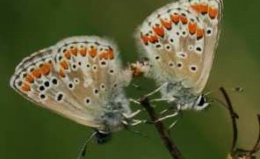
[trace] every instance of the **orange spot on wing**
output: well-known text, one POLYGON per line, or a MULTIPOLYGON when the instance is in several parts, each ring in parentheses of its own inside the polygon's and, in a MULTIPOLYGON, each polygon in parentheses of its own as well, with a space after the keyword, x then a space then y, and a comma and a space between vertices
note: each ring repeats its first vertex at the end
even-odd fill
POLYGON ((198 28, 196 32, 197 36, 197 39, 201 39, 204 35, 204 30, 199 28, 198 28))
POLYGON ((99 55, 99 59, 101 59, 99 60, 106 59, 106 53, 102 53, 99 55))
POLYGON ((68 59, 72 58, 71 57, 70 51, 68 51, 63 55, 68 59))
POLYGON ((27 74, 25 78, 25 82, 26 81, 29 83, 33 83, 34 81, 34 79, 31 75, 27 74))
POLYGON ((112 49, 109 49, 107 53, 108 60, 109 59, 114 59, 114 54, 112 49))
POLYGON ((59 73, 57 74, 61 77, 64 78, 65 77, 65 73, 64 70, 60 69, 59 73))
POLYGON ((190 5, 192 6, 190 7, 198 13, 200 13, 200 7, 201 9, 200 5, 194 4, 196 5, 190 5))
POLYGON ((200 12, 203 14, 207 14, 208 12, 208 8, 209 8, 208 4, 203 4, 201 5, 200 6, 200 12))
POLYGON ((77 56, 78 50, 77 48, 73 48, 69 51, 74 55, 77 56))
POLYGON ((25 83, 24 82, 21 88, 21 89, 23 92, 27 92, 31 91, 31 89, 29 85, 25 83))
POLYGON ((144 44, 147 45, 148 45, 149 39, 150 38, 146 36, 141 33, 141 38, 144 44))
POLYGON ((196 33, 197 28, 197 24, 195 23, 189 22, 188 26, 189 30, 189 33, 192 35, 196 33))
POLYGON ((164 28, 163 27, 155 26, 157 27, 153 27, 154 32, 158 35, 162 37, 164 36, 165 32, 164 33, 164 28))
POLYGON ((97 54, 97 49, 95 48, 91 48, 91 50, 89 52, 89 57, 90 55, 93 59, 97 54))
POLYGON ((87 52, 87 49, 85 48, 83 48, 79 50, 79 52, 82 56, 86 56, 87 52))
POLYGON ((100 61, 102 59, 113 59, 114 57, 114 55, 113 50, 109 49, 108 48, 107 52, 103 53, 102 52, 99 56, 100 61))
POLYGON ((158 37, 156 35, 152 35, 149 37, 149 41, 152 43, 155 43, 159 41, 158 37))
POLYGON ((171 19, 174 23, 178 24, 176 23, 179 23, 180 19, 180 16, 178 15, 171 15, 171 19))
POLYGON ((51 69, 51 65, 48 63, 46 63, 42 65, 41 70, 42 74, 46 76, 50 73, 51 69))
POLYGON ((187 24, 188 22, 188 21, 187 17, 182 15, 181 17, 180 15, 180 19, 183 24, 187 24))
POLYGON ((36 69, 32 71, 32 76, 36 78, 40 78, 41 77, 41 73, 40 69, 36 69))
POLYGON ((213 19, 217 17, 218 13, 218 9, 217 9, 210 7, 209 10, 209 15, 211 19, 213 19))
POLYGON ((64 69, 68 69, 68 63, 64 60, 61 62, 60 63, 61 67, 64 69))
POLYGON ((168 30, 171 30, 172 28, 172 23, 167 21, 161 20, 161 24, 168 30))

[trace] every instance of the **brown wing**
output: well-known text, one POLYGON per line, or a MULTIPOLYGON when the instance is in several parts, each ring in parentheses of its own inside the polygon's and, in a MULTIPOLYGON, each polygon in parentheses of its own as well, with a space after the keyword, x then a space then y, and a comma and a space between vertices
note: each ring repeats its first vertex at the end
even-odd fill
POLYGON ((161 8, 148 17, 138 30, 137 37, 144 49, 144 53, 150 60, 154 66, 152 68, 153 76, 159 83, 168 82, 177 82, 181 81, 184 87, 191 88, 195 94, 199 94, 205 86, 211 69, 220 31, 219 27, 222 11, 222 0, 207 0, 201 1, 197 0, 183 0, 183 1, 172 3, 161 8))

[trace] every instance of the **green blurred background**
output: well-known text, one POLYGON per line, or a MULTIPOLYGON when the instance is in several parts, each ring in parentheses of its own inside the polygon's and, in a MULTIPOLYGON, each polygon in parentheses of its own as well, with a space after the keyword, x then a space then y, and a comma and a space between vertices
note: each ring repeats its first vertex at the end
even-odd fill
MULTIPOLYGON (((75 159, 84 140, 91 133, 91 129, 82 126, 33 105, 14 92, 9 86, 9 79, 13 73, 15 67, 25 56, 29 56, 33 52, 54 44, 63 38, 76 35, 96 35, 113 37, 117 42, 121 51, 123 62, 134 62, 137 58, 137 50, 133 36, 135 28, 154 10, 170 2, 170 0, 62 0, 0 0, 0 120, 0 159, 60 159, 75 159)), ((223 85, 228 88, 239 85, 244 87, 245 93, 229 93, 240 116, 239 125, 239 147, 250 149, 257 139, 258 131, 256 116, 259 112, 260 100, 259 96, 260 88, 260 46, 259 42, 260 32, 260 20, 259 15, 260 1, 256 0, 247 1, 243 0, 225 0, 225 10, 222 34, 219 47, 210 79, 205 91, 214 90, 223 85)), ((224 159, 231 145, 232 133, 230 119, 227 112, 221 105, 215 104, 208 110, 201 112, 185 112, 184 117, 172 131, 172 135, 175 141, 187 159, 224 159)), ((125 130, 114 134, 113 139, 110 143, 103 145, 91 144, 86 158, 149 159, 170 158, 153 126, 149 125, 143 125, 135 128, 150 137, 146 138, 136 135, 125 130)), ((146 79, 138 79, 133 82, 152 90, 154 83, 146 79)), ((128 96, 137 97, 144 93, 131 87, 127 89, 128 96)), ((215 98, 223 99, 219 92, 210 95, 215 98)))

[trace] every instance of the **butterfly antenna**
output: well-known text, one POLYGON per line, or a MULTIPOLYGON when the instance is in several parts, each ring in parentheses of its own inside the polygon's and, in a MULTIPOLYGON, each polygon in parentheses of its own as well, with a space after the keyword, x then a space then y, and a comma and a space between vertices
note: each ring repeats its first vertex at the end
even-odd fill
MULTIPOLYGON (((239 92, 244 92, 244 91, 243 87, 237 86, 236 87, 225 89, 226 91, 239 92)), ((211 94, 219 91, 219 89, 215 89, 217 90, 213 90, 208 92, 203 95, 205 96, 209 96, 211 94)))
POLYGON ((84 158, 86 154, 87 146, 88 142, 92 140, 93 138, 97 133, 96 131, 94 132, 87 138, 82 147, 79 154, 77 159, 83 159, 84 158))
POLYGON ((252 155, 256 153, 260 150, 260 114, 257 115, 258 119, 259 127, 259 132, 258 139, 253 149, 250 153, 252 155))

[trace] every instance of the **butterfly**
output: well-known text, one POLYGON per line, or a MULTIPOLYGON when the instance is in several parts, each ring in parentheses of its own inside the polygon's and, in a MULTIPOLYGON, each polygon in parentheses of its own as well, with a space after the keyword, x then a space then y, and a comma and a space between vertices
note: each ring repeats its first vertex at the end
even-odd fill
POLYGON ((131 71, 123 69, 119 57, 118 49, 114 43, 107 39, 94 36, 80 36, 78 37, 71 37, 63 40, 52 46, 34 53, 30 56, 23 59, 21 63, 16 67, 15 72, 10 81, 10 84, 13 89, 28 100, 43 108, 48 109, 64 117, 72 120, 78 123, 92 128, 96 130, 93 136, 97 136, 97 143, 105 142, 109 137, 111 133, 119 130, 131 124, 131 119, 134 115, 131 110, 129 105, 129 101, 125 95, 123 88, 128 85, 132 77, 131 71))
POLYGON ((221 29, 220 25, 223 13, 223 4, 222 0, 179 0, 181 1, 171 3, 157 10, 149 16, 137 30, 136 36, 138 43, 142 49, 142 55, 148 58, 148 61, 133 65, 133 67, 140 72, 154 79, 160 87, 162 98, 168 101, 176 103, 178 110, 192 109, 197 110, 201 110, 205 108, 209 105, 205 96, 201 94, 208 80, 212 66, 214 57, 217 47, 221 29))

